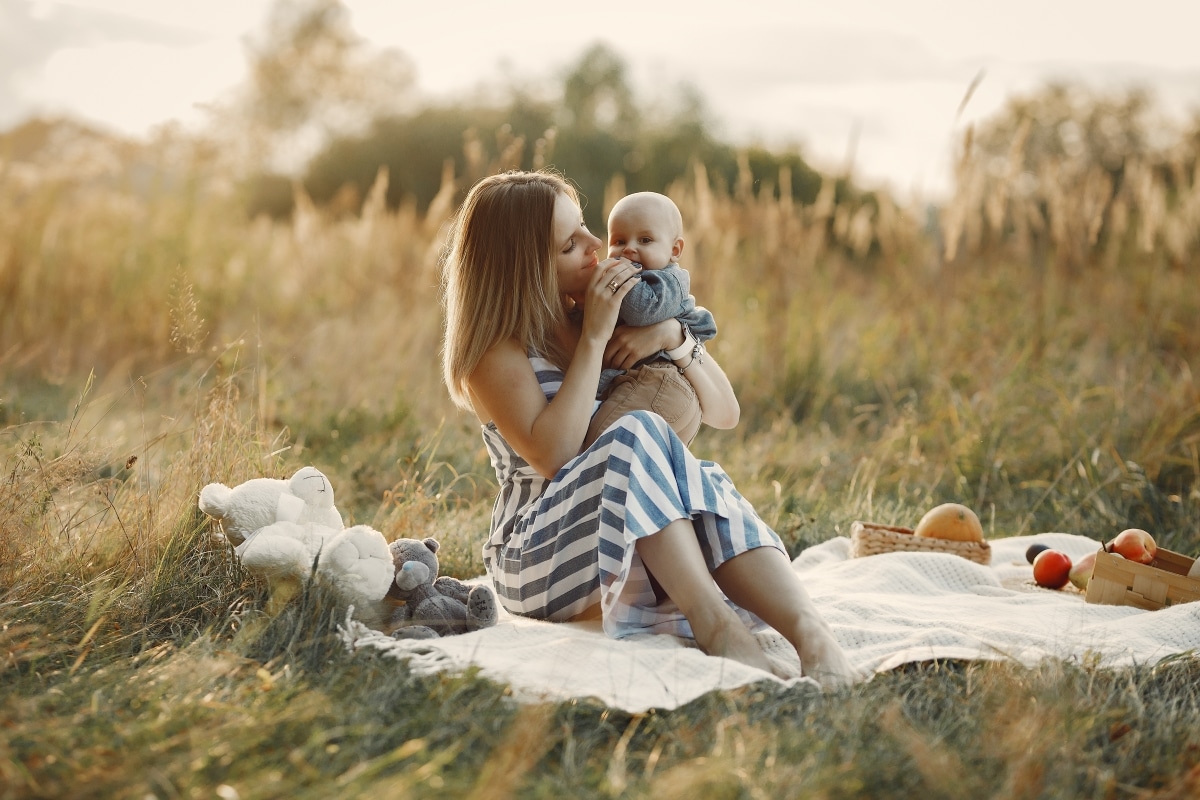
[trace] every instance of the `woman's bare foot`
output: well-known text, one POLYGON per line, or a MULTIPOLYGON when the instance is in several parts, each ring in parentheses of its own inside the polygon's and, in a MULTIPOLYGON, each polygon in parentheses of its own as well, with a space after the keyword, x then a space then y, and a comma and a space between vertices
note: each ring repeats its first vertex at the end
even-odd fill
POLYGON ((696 615, 700 619, 690 620, 698 646, 708 655, 729 658, 763 671, 774 673, 772 666, 756 639, 732 610, 725 606, 722 613, 718 612, 712 615, 696 615))
POLYGON ((824 690, 847 687, 861 681, 866 677, 851 665, 843 650, 830 631, 823 623, 819 625, 808 625, 801 635, 799 641, 790 640, 800 656, 803 674, 816 680, 824 690))

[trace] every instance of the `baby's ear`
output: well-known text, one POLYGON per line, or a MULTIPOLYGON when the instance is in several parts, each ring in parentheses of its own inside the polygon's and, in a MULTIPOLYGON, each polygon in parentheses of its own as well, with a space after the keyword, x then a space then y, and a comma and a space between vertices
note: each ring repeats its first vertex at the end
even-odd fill
POLYGON ((672 254, 672 260, 677 260, 683 252, 685 242, 682 237, 678 237, 673 244, 671 252, 672 254))

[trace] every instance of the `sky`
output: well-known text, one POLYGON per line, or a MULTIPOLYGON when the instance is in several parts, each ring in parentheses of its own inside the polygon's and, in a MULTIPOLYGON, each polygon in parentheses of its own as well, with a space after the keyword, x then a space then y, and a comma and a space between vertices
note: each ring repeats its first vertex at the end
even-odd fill
MULTIPOLYGON (((1028 93, 1049 80, 1070 80, 1103 90, 1139 85, 1155 92, 1165 113, 1180 117, 1200 108, 1200 3, 1195 0, 1017 0, 989 4, 926 0, 742 0, 736 4, 703 0, 612 0, 589 6, 557 0, 345 0, 355 30, 373 45, 399 49, 415 67, 418 91, 430 98, 449 97, 508 82, 553 81, 598 41, 622 57, 645 116, 668 102, 684 82, 698 89, 725 140, 781 146, 797 144, 808 159, 823 169, 844 169, 851 155, 855 179, 915 196, 934 196, 946 190, 953 147, 967 126, 993 114, 1014 94, 1028 93), (965 108, 961 106, 968 87, 983 75, 965 108)), ((34 114, 70 114, 122 133, 141 137, 170 119, 199 127, 206 120, 204 106, 230 92, 246 75, 246 39, 262 28, 272 0, 0 0, 0 129, 34 114)))

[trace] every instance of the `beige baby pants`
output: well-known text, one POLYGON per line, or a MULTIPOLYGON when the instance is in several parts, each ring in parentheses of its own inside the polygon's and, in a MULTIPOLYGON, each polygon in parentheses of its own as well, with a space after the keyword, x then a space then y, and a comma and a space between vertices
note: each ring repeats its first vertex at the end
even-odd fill
POLYGON ((694 388, 671 362, 659 359, 631 369, 614 379, 607 396, 594 414, 584 441, 585 450, 611 425, 620 417, 629 412, 639 410, 656 412, 667 422, 686 445, 694 439, 701 423, 701 410, 694 388))

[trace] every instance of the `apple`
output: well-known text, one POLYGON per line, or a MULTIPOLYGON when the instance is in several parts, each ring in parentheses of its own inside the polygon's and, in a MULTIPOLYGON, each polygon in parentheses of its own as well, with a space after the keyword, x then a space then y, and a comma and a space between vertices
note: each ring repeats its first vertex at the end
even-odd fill
POLYGON ((1149 564, 1154 560, 1157 550, 1157 546, 1152 536, 1146 531, 1139 529, 1126 529, 1117 535, 1108 547, 1109 551, 1118 554, 1131 561, 1144 564, 1149 564))
POLYGON ((1096 557, 1096 553, 1092 552, 1084 556, 1076 562, 1071 568, 1069 574, 1069 579, 1072 584, 1081 591, 1086 591, 1089 582, 1094 569, 1096 557))
POLYGON ((1040 586, 1052 589, 1059 589, 1068 582, 1072 565, 1071 559, 1064 553, 1058 550, 1048 549, 1038 554, 1035 558, 1033 564, 1033 573, 1034 581, 1040 586))
POLYGON ((1029 546, 1025 555, 1028 563, 1032 564, 1037 555, 1041 552, 1050 549, 1047 545, 1036 543, 1029 546))

